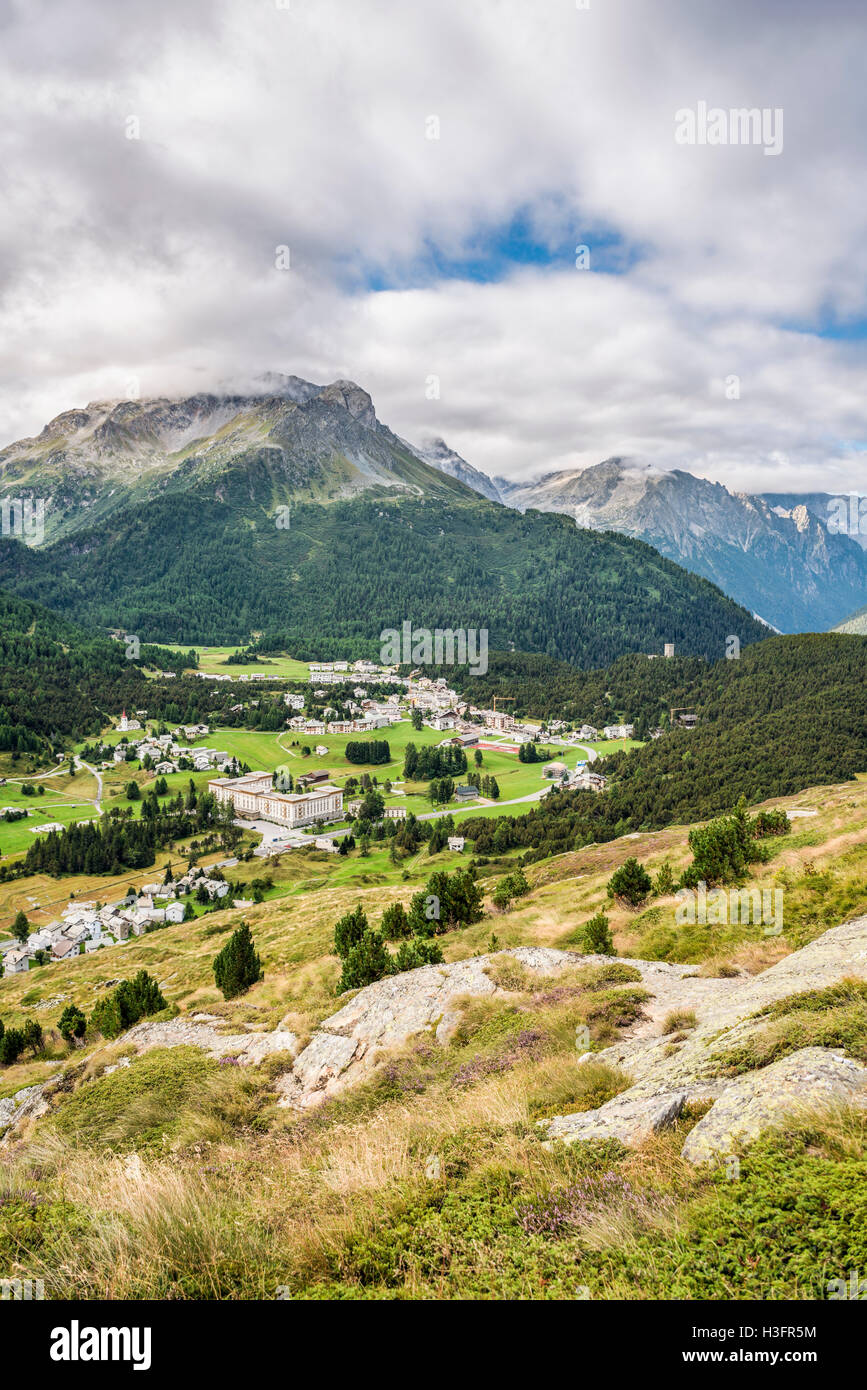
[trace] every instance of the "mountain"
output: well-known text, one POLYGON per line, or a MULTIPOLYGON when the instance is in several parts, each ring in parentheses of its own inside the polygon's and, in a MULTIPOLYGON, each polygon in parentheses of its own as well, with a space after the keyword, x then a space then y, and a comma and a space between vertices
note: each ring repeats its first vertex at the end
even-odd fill
POLYGON ((565 512, 581 527, 619 532, 639 537, 679 564, 706 577, 780 631, 828 630, 861 605, 867 595, 867 556, 848 536, 831 534, 822 521, 802 503, 787 509, 762 497, 733 493, 720 484, 709 482, 681 470, 668 471, 614 457, 588 469, 550 473, 529 484, 508 486, 501 494, 508 506, 565 512))
POLYGON ((566 518, 505 508, 429 463, 377 420, 370 396, 350 381, 321 386, 281 377, 262 386, 263 393, 99 403, 56 417, 35 440, 21 440, 0 453, 0 485, 4 494, 45 498, 46 543, 31 547, 12 537, 0 545, 0 584, 95 628, 124 629, 145 641, 218 643, 246 641, 253 632, 277 633, 298 656, 378 655, 381 631, 411 620, 415 627, 488 629, 490 646, 542 652, 576 663, 602 666, 628 650, 658 652, 671 640, 682 653, 718 657, 733 632, 746 644, 764 636, 759 624, 705 580, 687 573, 638 540, 577 530, 566 518))
POLYGON ((45 534, 50 540, 95 525, 133 505, 180 493, 265 508, 301 498, 327 503, 376 489, 447 498, 462 491, 446 473, 433 469, 377 420, 370 395, 351 382, 339 381, 321 387, 294 377, 271 374, 260 381, 258 394, 198 395, 175 401, 167 398, 97 402, 58 415, 35 438, 21 440, 0 451, 0 484, 6 495, 45 499, 45 534))
POLYGON ((836 632, 859 635, 867 635, 867 604, 832 629, 836 632))
POLYGON ((417 455, 441 471, 462 482, 481 495, 497 502, 503 500, 495 482, 485 474, 471 465, 453 450, 449 448, 441 438, 433 438, 421 446, 410 446, 417 455))
POLYGON ((862 494, 832 494, 823 492, 800 493, 766 493, 760 495, 774 508, 789 511, 798 506, 803 506, 833 533, 846 535, 863 549, 867 551, 867 498, 862 494))

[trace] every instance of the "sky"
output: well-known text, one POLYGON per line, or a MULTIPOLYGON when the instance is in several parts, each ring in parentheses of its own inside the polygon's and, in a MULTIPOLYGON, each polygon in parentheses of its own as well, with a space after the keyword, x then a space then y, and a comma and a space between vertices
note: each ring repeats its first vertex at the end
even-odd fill
POLYGON ((380 419, 409 441, 440 437, 478 468, 516 480, 617 455, 685 469, 743 491, 865 490, 867 446, 867 6, 850 0, 410 0, 151 0, 137 7, 106 0, 0 0, 0 445, 38 432, 50 417, 91 400, 218 390, 273 370, 320 382, 349 377, 371 392, 380 419), (734 143, 728 112, 746 107, 768 113, 757 143, 734 143), (701 109, 724 113, 713 137, 701 143, 701 109))

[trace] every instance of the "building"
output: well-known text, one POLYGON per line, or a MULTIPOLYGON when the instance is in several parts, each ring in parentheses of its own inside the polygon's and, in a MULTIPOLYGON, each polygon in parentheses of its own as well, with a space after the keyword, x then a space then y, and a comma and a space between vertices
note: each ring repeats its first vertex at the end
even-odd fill
POLYGON ((543 770, 543 775, 547 778, 563 780, 568 776, 568 769, 566 764, 562 762, 556 761, 545 766, 543 770))
POLYGON ((674 643, 664 643, 664 657, 669 659, 674 657, 675 653, 675 647, 674 643))
POLYGON ((339 820, 343 815, 343 791, 326 781, 310 792, 282 793, 272 789, 270 772, 255 772, 235 779, 210 779, 207 786, 219 802, 231 802, 239 816, 254 819, 259 818, 289 827, 298 827, 322 821, 339 820))
POLYGON ((458 784, 454 790, 454 795, 457 800, 467 800, 477 798, 479 794, 478 790, 473 784, 458 784))
POLYGON ((634 733, 634 725, 630 724, 616 724, 603 727, 603 739, 627 739, 632 737, 634 733))
POLYGON ((605 787, 605 778, 600 774, 594 773, 583 767, 569 782, 570 789, 589 790, 600 793, 605 787))
POLYGON ((51 953, 54 960, 65 960, 79 953, 78 943, 71 941, 67 936, 61 936, 55 940, 51 953))
POLYGON ((22 973, 29 970, 29 953, 26 947, 9 949, 2 957, 5 974, 11 974, 22 973))
POLYGON ((515 720, 513 716, 503 711, 492 710, 482 712, 485 726, 489 728, 501 731, 508 731, 514 726, 515 720))
POLYGON ((455 852, 463 852, 465 844, 465 838, 461 836, 452 836, 448 838, 448 850, 455 852))

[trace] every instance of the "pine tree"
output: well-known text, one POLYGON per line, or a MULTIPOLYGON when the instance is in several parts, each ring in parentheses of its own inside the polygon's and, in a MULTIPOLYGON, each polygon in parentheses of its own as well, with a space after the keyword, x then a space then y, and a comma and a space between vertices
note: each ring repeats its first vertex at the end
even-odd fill
POLYGON ((357 943, 347 952, 343 962, 343 969, 336 993, 341 994, 350 989, 359 988, 383 978, 391 970, 391 958, 378 932, 367 929, 357 943))
POLYGON ((256 952, 249 926, 243 921, 227 944, 215 959, 213 965, 216 983, 227 1000, 244 992, 264 977, 259 956, 256 952))
POLYGON ((66 1006, 58 1022, 58 1028, 62 1036, 70 1046, 74 1046, 75 1040, 83 1037, 86 1029, 86 1019, 84 1013, 76 1006, 72 1004, 66 1006))
POLYGON ((585 925, 581 934, 581 942, 582 950, 588 954, 616 955, 607 917, 601 912, 594 915, 585 925))
POLYGON ((411 927, 408 915, 402 903, 396 902, 387 907, 381 920, 380 928, 383 938, 393 940, 404 938, 411 935, 411 927))
POLYGON ((619 898, 634 907, 639 906, 652 890, 652 880, 646 870, 634 857, 629 857, 615 872, 611 877, 608 884, 608 896, 619 898))
POLYGON ((12 934, 22 945, 27 941, 30 930, 28 918, 23 911, 19 911, 14 920, 11 930, 12 934))

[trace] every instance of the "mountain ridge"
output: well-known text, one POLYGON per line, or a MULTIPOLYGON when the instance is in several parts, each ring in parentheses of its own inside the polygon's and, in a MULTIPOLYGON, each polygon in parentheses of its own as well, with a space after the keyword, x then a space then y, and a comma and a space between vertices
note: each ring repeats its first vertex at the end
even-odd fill
POLYGON ((378 419, 370 395, 351 381, 322 386, 282 377, 257 394, 99 403, 57 416, 40 435, 0 450, 0 485, 46 500, 46 544, 28 547, 13 537, 0 547, 0 584, 95 628, 124 629, 149 642, 245 642, 253 631, 282 631, 291 645, 317 655, 374 655, 380 631, 407 620, 431 628, 490 628, 491 645, 541 651, 578 663, 604 664, 625 651, 659 651, 667 640, 689 653, 719 656, 731 632, 750 643, 764 634, 743 609, 639 540, 578 530, 562 518, 504 506, 456 477, 466 462, 438 442, 426 450, 440 466, 426 460, 378 419))
POLYGON ((641 538, 672 560, 709 579, 774 628, 782 631, 829 630, 862 605, 867 592, 867 557, 850 536, 833 533, 815 511, 802 502, 787 509, 760 494, 738 493, 679 469, 666 470, 634 460, 613 457, 586 468, 548 472, 525 484, 498 479, 497 488, 506 506, 561 512, 571 515, 578 526, 596 530, 612 530, 641 538))

